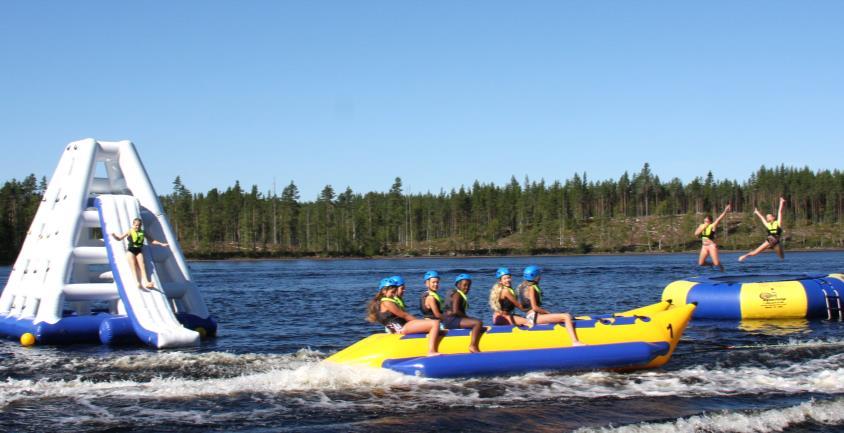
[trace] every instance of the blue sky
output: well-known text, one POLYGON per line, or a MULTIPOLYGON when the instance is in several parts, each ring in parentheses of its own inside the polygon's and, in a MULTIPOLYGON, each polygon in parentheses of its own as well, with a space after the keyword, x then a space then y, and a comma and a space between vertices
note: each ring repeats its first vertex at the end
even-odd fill
POLYGON ((763 163, 838 169, 844 135, 844 3, 835 1, 793 2, 716 1, 712 2, 605 1, 457 2, 338 1, 262 2, 45 2, 9 1, 0 3, 0 181, 32 174, 50 176, 66 142, 82 138, 134 140, 159 193, 167 194, 177 174, 194 193, 240 184, 266 190, 294 179, 306 200, 313 199, 326 184, 358 191, 387 190, 397 175, 412 192, 445 190, 475 181, 505 183, 511 176, 565 180, 575 172, 587 172, 590 179, 617 178, 624 170, 638 171, 646 160, 664 180, 677 176, 686 181, 712 170, 717 178, 745 179, 763 163))

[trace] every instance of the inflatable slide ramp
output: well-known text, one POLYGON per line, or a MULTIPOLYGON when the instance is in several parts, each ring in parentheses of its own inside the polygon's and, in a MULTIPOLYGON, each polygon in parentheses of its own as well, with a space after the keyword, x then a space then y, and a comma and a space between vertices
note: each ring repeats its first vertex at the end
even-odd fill
POLYGON ((167 294, 166 287, 162 285, 157 258, 160 254, 155 250, 163 247, 143 246, 143 254, 147 273, 150 281, 154 283, 154 288, 141 288, 127 259, 128 247, 126 240, 121 241, 115 240, 112 233, 120 235, 130 230, 134 218, 142 218, 144 231, 152 235, 160 230, 155 219, 143 219, 138 200, 134 196, 122 195, 100 195, 95 200, 95 206, 98 212, 109 264, 121 299, 131 320, 133 328, 138 337, 145 343, 158 348, 176 347, 197 344, 200 337, 198 333, 183 327, 175 317, 170 299, 167 294))

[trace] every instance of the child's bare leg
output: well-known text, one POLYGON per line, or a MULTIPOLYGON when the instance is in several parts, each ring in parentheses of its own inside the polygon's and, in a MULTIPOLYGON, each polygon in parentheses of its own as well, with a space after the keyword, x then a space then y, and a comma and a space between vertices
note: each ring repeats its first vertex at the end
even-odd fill
POLYGON ((774 249, 778 256, 781 260, 784 260, 784 249, 783 249, 781 244, 777 243, 774 249))
POLYGON ((747 257, 751 257, 757 255, 766 249, 770 246, 768 242, 766 241, 753 251, 750 252, 740 257, 738 261, 743 262, 747 257))
POLYGON ((428 320, 431 322, 431 326, 430 330, 428 334, 429 346, 428 356, 438 355, 439 334, 440 330, 440 320, 428 320))
POLYGON ((404 325, 402 332, 404 335, 409 334, 426 332, 428 333, 429 347, 428 355, 432 355, 437 354, 437 347, 439 343, 439 325, 440 321, 438 320, 419 319, 408 322, 404 325))
POLYGON ((154 288, 154 284, 150 281, 147 275, 145 267, 145 261, 143 255, 143 253, 139 253, 136 257, 137 263, 138 263, 139 271, 143 278, 145 288, 154 288))
POLYGON ((127 252, 127 259, 134 279, 138 288, 142 287, 141 286, 141 281, 137 267, 137 263, 135 257, 131 252, 127 252))
POLYGON ((543 314, 539 316, 537 323, 544 324, 563 323, 569 334, 572 341, 572 346, 579 346, 584 344, 579 341, 576 335, 573 324, 571 315, 566 313, 560 313, 556 314, 543 314))
POLYGON ((572 317, 570 314, 566 313, 564 315, 564 323, 567 330, 571 337, 573 346, 579 346, 586 345, 580 341, 578 337, 577 338, 576 332, 574 328, 572 317))
POLYGON ((718 267, 722 272, 724 269, 720 262, 718 250, 717 246, 714 244, 710 245, 712 246, 707 247, 710 251, 710 255, 712 259, 713 266, 718 267))
POLYGON ((469 347, 469 351, 472 353, 476 353, 480 352, 479 345, 479 341, 482 324, 481 320, 464 318, 460 320, 459 326, 462 328, 471 328, 471 339, 469 347))
POLYGON ((706 247, 702 247, 699 256, 698 265, 703 267, 706 263, 706 258, 708 254, 708 249, 707 251, 706 247))

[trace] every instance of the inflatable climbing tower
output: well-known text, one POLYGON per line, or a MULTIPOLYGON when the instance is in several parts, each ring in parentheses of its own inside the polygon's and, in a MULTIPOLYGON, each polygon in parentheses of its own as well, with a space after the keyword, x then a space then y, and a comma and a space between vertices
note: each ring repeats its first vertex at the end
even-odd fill
POLYGON ((128 141, 109 142, 87 139, 71 143, 66 147, 46 190, 0 299, 0 335, 23 340, 22 336, 41 344, 61 344, 99 341, 108 344, 141 342, 159 348, 193 345, 203 336, 215 336, 216 326, 190 273, 180 247, 133 144, 128 141), (166 247, 145 244, 143 248, 147 273, 156 288, 140 289, 127 259, 127 241, 116 241, 110 234, 127 232, 135 218, 141 218, 147 236, 170 245, 166 247))

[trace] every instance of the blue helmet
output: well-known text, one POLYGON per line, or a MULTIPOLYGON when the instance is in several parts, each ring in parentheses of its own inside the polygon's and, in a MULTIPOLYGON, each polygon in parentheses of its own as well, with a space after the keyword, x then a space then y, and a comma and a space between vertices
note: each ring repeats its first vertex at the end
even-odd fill
POLYGON ((496 279, 500 279, 502 277, 506 275, 511 275, 511 273, 508 268, 504 267, 502 267, 497 270, 495 275, 496 279))
POLYGON ((394 286, 401 286, 405 285, 405 281, 404 280, 401 276, 396 275, 391 277, 390 278, 394 286))
POLYGON ((523 272, 523 276, 525 280, 531 281, 535 281, 535 280, 541 273, 543 269, 538 266, 534 265, 530 265, 525 268, 523 272))
POLYGON ((393 279, 391 277, 380 279, 379 290, 384 288, 386 287, 393 286, 393 279))
POLYGON ((437 278, 439 279, 440 277, 437 271, 434 270, 430 270, 424 274, 424 280, 422 281, 426 281, 432 278, 437 278))
POLYGON ((472 281, 472 279, 470 275, 465 273, 460 273, 462 274, 457 275, 455 279, 455 285, 461 281, 464 280, 472 281))

